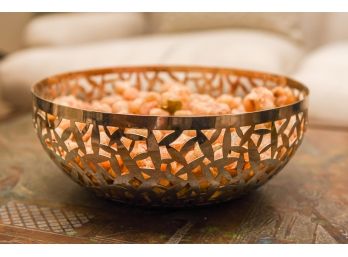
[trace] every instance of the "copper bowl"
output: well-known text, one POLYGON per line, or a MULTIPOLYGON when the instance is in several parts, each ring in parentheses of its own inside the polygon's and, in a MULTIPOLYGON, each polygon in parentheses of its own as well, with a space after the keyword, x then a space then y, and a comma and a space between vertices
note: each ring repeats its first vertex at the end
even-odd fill
POLYGON ((238 197, 262 185, 280 171, 295 153, 302 141, 307 123, 307 115, 308 89, 300 83, 286 77, 258 72, 221 68, 181 66, 149 66, 147 67, 120 67, 68 73, 47 78, 33 86, 33 123, 40 141, 52 160, 70 177, 79 184, 95 191, 97 194, 113 200, 137 205, 156 206, 184 206, 203 205, 225 201, 238 197), (72 108, 53 103, 53 99, 58 96, 74 94, 86 100, 97 99, 111 91, 115 81, 128 80, 133 86, 143 90, 155 90, 159 83, 169 80, 181 82, 200 93, 208 93, 215 97, 225 91, 237 95, 244 95, 257 85, 261 85, 271 88, 275 86, 288 86, 297 92, 299 100, 292 104, 272 109, 235 115, 201 116, 182 117, 172 116, 147 116, 106 113, 72 108), (190 130, 195 135, 183 145, 179 151, 170 145, 186 130, 190 130), (189 163, 185 158, 185 153, 195 145, 199 147, 202 156, 189 163), (146 141, 147 152, 134 156, 131 151, 138 140, 146 141), (143 168, 138 165, 139 161, 148 158, 153 162, 154 169, 143 168), (70 121, 70 126, 62 133, 58 133, 56 127, 63 121, 70 121), (161 139, 155 138, 156 130, 166 130, 172 133, 161 139), (105 131, 110 142, 102 144, 100 140, 100 131, 105 131), (92 129, 91 141, 85 142, 81 138, 92 129), (219 136, 223 138, 220 148, 213 147, 214 142, 219 136), (68 146, 65 141, 73 136, 76 142, 74 147, 68 146), (161 149, 169 152, 170 158, 162 158, 161 149), (131 143, 128 148, 123 143, 124 139, 131 143), (173 173, 173 165, 181 168, 173 173), (85 125, 82 130, 75 125, 85 125), (86 143, 92 149, 88 151, 86 143), (121 168, 128 170, 121 173, 121 168))

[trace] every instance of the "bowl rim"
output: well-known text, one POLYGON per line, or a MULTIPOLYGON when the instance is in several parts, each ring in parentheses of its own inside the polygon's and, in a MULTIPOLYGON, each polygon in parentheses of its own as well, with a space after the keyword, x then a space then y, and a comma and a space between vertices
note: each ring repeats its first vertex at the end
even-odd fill
POLYGON ((212 129, 247 126, 255 124, 264 123, 287 118, 292 115, 301 112, 306 112, 308 108, 308 102, 309 90, 306 86, 299 82, 286 76, 265 72, 249 70, 230 68, 203 66, 175 65, 151 65, 147 66, 128 66, 91 69, 62 73, 45 78, 32 85, 31 90, 33 98, 33 111, 38 108, 49 114, 78 122, 92 123, 97 125, 114 126, 122 128, 140 128, 165 130, 178 129, 186 130, 193 129, 212 129), (131 72, 129 71, 178 72, 212 72, 216 73, 243 76, 252 76, 253 78, 270 79, 284 82, 289 86, 305 93, 303 98, 291 104, 265 110, 253 112, 248 112, 237 114, 209 115, 175 116, 144 115, 130 114, 121 114, 101 112, 75 108, 54 103, 53 101, 42 96, 40 92, 40 87, 51 85, 64 79, 68 79, 74 77, 82 77, 88 75, 101 75, 116 72, 131 72))

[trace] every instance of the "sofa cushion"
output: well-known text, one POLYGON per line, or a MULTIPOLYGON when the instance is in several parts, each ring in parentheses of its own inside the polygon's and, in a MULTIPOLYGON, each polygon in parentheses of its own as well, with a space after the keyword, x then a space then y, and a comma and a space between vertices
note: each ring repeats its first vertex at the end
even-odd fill
POLYGON ((348 42, 342 42, 340 43, 334 43, 320 48, 310 54, 304 59, 294 77, 307 85, 311 91, 310 98, 310 121, 313 123, 317 123, 325 125, 343 125, 348 126, 348 78, 347 74, 348 68, 348 42))
POLYGON ((232 13, 178 13, 172 12, 170 13, 150 13, 149 18, 151 31, 155 33, 162 33, 186 31, 214 29, 221 28, 247 28, 264 30, 280 34, 297 41, 301 41, 304 37, 302 29, 303 25, 303 14, 299 13, 232 13))
POLYGON ((327 13, 325 18, 325 22, 321 28, 322 32, 321 35, 321 39, 322 43, 326 43, 336 41, 348 40, 348 32, 347 28, 348 20, 348 13, 346 12, 329 12, 331 13, 327 13))
POLYGON ((25 45, 30 46, 47 45, 45 46, 76 44, 103 40, 138 35, 145 32, 145 28, 146 24, 144 14, 140 13, 61 13, 59 14, 53 14, 38 16, 31 21, 27 26, 24 32, 24 41, 25 45))
POLYGON ((272 33, 245 30, 227 30, 222 31, 201 32, 186 34, 160 35, 118 40, 81 46, 28 49, 11 55, 0 64, 0 86, 4 91, 5 97, 17 106, 28 108, 30 104, 30 86, 35 82, 45 77, 53 74, 67 71, 109 66, 132 65, 161 64, 202 65, 234 67, 288 74, 301 57, 302 51, 298 46, 272 33))

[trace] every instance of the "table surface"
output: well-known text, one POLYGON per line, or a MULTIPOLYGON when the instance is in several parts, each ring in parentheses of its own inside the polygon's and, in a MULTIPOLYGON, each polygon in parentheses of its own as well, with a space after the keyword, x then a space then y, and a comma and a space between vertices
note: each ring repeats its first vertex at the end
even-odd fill
POLYGON ((34 132, 29 114, 0 122, 0 243, 7 243, 348 243, 348 131, 310 128, 305 136, 304 142, 294 157, 284 169, 266 185, 244 197, 230 202, 213 206, 187 209, 148 209, 127 206, 99 198, 92 193, 74 183, 56 167, 42 148, 34 132))

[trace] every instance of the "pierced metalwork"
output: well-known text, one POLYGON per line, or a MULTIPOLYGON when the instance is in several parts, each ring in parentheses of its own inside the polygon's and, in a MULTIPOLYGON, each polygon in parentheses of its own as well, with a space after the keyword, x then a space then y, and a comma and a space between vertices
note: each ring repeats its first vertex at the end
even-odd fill
POLYGON ((33 122, 41 143, 53 161, 67 174, 78 183, 93 190, 98 194, 113 200, 140 205, 165 206, 180 206, 201 205, 228 200, 239 196, 263 184, 280 171, 294 154, 302 141, 307 122, 307 88, 297 82, 285 77, 256 72, 229 69, 197 67, 157 67, 135 67, 107 69, 72 73, 55 76, 42 81, 33 87, 33 122), (253 87, 260 85, 271 88, 275 86, 289 86, 297 93, 300 100, 293 104, 271 110, 235 115, 178 117, 128 115, 96 112, 76 109, 56 104, 52 101, 56 96, 74 94, 87 101, 100 98, 112 92, 114 83, 120 80, 129 80, 133 86, 143 90, 156 90, 157 86, 164 81, 173 80, 181 82, 201 93, 208 93, 215 96, 227 91, 236 95, 244 95, 253 87), (60 129, 62 123, 67 124, 60 129))

